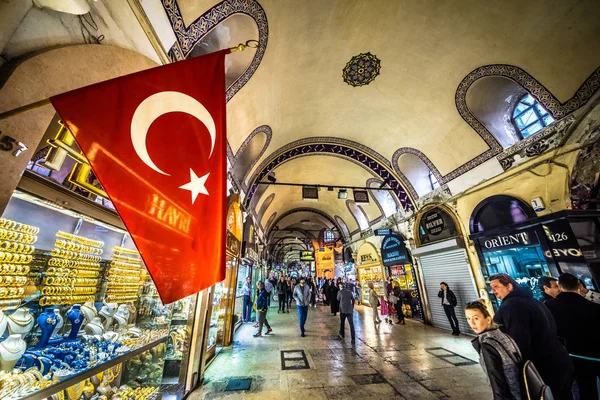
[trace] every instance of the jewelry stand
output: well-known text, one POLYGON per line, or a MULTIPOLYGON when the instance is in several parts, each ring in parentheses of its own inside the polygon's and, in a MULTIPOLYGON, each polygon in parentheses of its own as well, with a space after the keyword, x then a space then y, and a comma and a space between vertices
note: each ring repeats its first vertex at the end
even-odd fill
POLYGON ((7 339, 0 343, 0 370, 7 371, 11 371, 14 367, 21 356, 25 353, 26 349, 26 342, 22 338, 20 334, 11 334, 7 339))
POLYGON ((0 338, 2 337, 7 327, 7 316, 2 312, 4 311, 0 310, 0 338))
POLYGON ((82 311, 82 306, 78 304, 74 304, 71 308, 67 313, 67 318, 71 323, 72 328, 70 333, 66 340, 71 341, 76 340, 84 320, 84 317, 82 311))
POLYGON ((44 310, 44 312, 38 316, 37 321, 42 333, 40 339, 36 345, 37 349, 38 348, 46 347, 58 321, 57 320, 55 312, 52 307, 49 307, 44 310))
POLYGON ((30 313, 28 308, 22 307, 11 314, 7 316, 7 323, 10 336, 11 335, 16 334, 20 334, 23 339, 32 329, 35 321, 32 314, 30 313))
POLYGON ((105 331, 104 330, 101 319, 98 317, 96 317, 85 326, 85 332, 90 335, 101 335, 105 331))
POLYGON ((92 301, 88 301, 81 306, 81 312, 83 315, 86 323, 87 323, 91 321, 96 317, 97 317, 97 311, 93 302, 92 301))
POLYGON ((63 339, 60 335, 60 331, 64 324, 64 320, 60 313, 60 309, 55 308, 54 311, 57 323, 51 335, 49 343, 52 344, 57 344, 62 343, 63 339))
POLYGON ((111 326, 113 321, 113 317, 116 311, 117 305, 116 303, 106 303, 101 309, 98 314, 105 319, 103 325, 105 330, 108 330, 110 326, 111 326))

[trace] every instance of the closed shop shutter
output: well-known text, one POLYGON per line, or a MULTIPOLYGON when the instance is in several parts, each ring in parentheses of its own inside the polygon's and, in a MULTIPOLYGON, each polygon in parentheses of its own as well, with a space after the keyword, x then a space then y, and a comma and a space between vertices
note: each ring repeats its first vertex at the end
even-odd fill
POLYGON ((419 257, 423 276, 426 293, 429 303, 432 319, 432 323, 434 326, 446 329, 451 329, 448 319, 441 304, 441 300, 438 296, 440 282, 446 282, 451 290, 455 293, 458 302, 455 311, 459 324, 461 332, 468 333, 473 333, 466 320, 464 309, 467 303, 476 300, 478 297, 477 291, 466 252, 463 248, 456 248, 427 254, 424 254, 419 257))

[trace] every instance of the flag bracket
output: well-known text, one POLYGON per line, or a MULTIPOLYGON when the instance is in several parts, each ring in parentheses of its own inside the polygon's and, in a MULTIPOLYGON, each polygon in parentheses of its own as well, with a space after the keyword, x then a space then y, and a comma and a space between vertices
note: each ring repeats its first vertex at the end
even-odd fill
POLYGON ((244 43, 241 43, 234 47, 230 48, 231 53, 238 51, 243 51, 247 48, 258 48, 260 43, 256 40, 249 40, 244 43))

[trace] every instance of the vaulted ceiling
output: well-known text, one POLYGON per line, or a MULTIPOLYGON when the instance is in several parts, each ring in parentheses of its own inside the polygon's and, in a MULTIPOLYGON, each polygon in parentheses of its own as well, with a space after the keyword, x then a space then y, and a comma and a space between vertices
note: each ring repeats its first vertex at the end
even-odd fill
MULTIPOLYGON (((600 65, 600 3, 596 0, 571 0, 548 2, 543 0, 488 2, 473 0, 424 1, 322 0, 266 0, 228 1, 228 8, 213 0, 177 0, 185 25, 222 19, 221 31, 212 33, 214 46, 222 48, 250 39, 262 39, 264 54, 251 50, 245 54, 232 54, 228 72, 233 80, 244 74, 228 103, 228 139, 233 157, 240 161, 234 174, 245 193, 253 197, 249 203, 266 233, 277 225, 279 232, 271 237, 280 239, 286 235, 302 238, 303 234, 284 231, 302 227, 342 229, 329 221, 340 219, 350 232, 360 229, 345 200, 338 199, 336 191, 320 190, 318 203, 303 202, 299 187, 254 185, 272 172, 278 181, 343 186, 365 186, 369 178, 381 181, 388 176, 400 185, 394 196, 402 208, 409 207, 427 188, 409 184, 419 169, 433 170, 444 184, 458 178, 501 151, 501 145, 465 121, 457 89, 473 70, 493 64, 508 64, 504 74, 544 88, 560 102, 566 102, 600 65), (354 87, 343 80, 342 71, 353 56, 371 52, 379 61, 379 74, 369 84, 354 87), (249 142, 249 135, 262 125, 270 129, 268 141, 263 135, 256 143, 249 142), (264 15, 255 19, 255 27, 247 25, 251 15, 264 15), (319 212, 297 211, 310 207, 319 212), (285 152, 293 147, 297 149, 296 153, 285 152), (249 67, 253 56, 257 64, 249 67), (243 154, 248 145, 253 149, 243 154)), ((370 205, 361 207, 369 224, 382 218, 382 209, 372 200, 370 205)), ((364 66, 357 64, 354 73, 365 77, 364 66)))

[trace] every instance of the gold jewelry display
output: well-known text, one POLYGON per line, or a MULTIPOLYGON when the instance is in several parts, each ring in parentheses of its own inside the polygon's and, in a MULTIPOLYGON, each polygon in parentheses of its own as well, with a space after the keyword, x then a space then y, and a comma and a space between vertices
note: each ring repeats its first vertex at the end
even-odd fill
POLYGON ((29 282, 28 276, 30 271, 29 264, 34 260, 32 255, 35 251, 33 244, 37 241, 38 227, 20 223, 9 219, 0 218, 0 301, 21 299, 25 292, 24 286, 29 282))
POLYGON ((141 262, 141 257, 137 251, 115 246, 113 246, 113 260, 111 261, 107 276, 108 281, 106 295, 106 302, 134 303, 138 298, 141 286, 143 285, 141 262))

